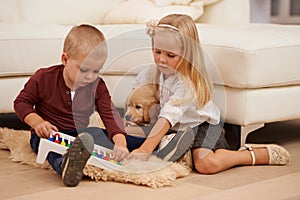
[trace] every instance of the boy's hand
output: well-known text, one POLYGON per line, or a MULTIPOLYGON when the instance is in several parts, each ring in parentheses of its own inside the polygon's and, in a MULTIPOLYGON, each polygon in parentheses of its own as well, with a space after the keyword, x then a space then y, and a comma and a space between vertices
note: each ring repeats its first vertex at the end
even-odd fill
POLYGON ((49 138, 51 133, 52 133, 52 131, 58 132, 56 131, 58 131, 57 127, 53 125, 49 122, 48 121, 44 121, 40 123, 37 126, 33 127, 35 131, 35 132, 39 137, 44 138, 49 138))
POLYGON ((115 145, 113 151, 113 159, 117 161, 122 161, 129 153, 128 149, 125 147, 115 145))
POLYGON ((127 156, 129 152, 127 148, 127 145, 125 136, 122 134, 116 134, 113 138, 114 145, 113 154, 113 159, 117 161, 121 161, 127 156))
POLYGON ((37 114, 35 112, 28 114, 24 119, 24 121, 34 129, 37 135, 41 138, 49 138, 52 131, 53 131, 57 132, 58 131, 57 127, 51 124, 50 122, 46 121, 37 114))

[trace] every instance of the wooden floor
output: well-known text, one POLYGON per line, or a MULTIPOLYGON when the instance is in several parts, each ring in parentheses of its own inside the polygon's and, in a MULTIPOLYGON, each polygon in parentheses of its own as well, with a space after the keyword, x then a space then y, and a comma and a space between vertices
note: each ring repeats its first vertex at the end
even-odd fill
POLYGON ((238 167, 213 175, 203 175, 193 172, 189 176, 176 180, 176 186, 159 189, 154 189, 142 186, 112 182, 96 182, 89 180, 83 180, 78 187, 72 188, 64 187, 59 176, 48 171, 14 163, 9 160, 9 152, 4 150, 0 150, 0 199, 47 199, 51 200, 62 199, 74 199, 135 200, 158 200, 162 199, 169 200, 203 200, 214 199, 218 200, 231 199, 256 200, 260 199, 267 200, 287 200, 300 200, 300 120, 286 122, 267 124, 264 128, 251 133, 248 137, 248 142, 271 143, 277 143, 282 145, 288 149, 291 155, 291 162, 286 166, 254 166, 238 167))

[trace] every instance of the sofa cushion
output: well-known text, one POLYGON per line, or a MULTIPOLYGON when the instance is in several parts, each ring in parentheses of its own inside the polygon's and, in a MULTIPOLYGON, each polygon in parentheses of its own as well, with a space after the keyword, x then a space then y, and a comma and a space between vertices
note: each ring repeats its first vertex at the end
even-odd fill
POLYGON ((126 0, 87 0, 83 1, 63 0, 39 1, 41 0, 23 0, 18 2, 20 16, 22 21, 44 23, 54 23, 68 25, 73 25, 81 23, 101 24, 105 15, 109 11, 119 4, 126 0), (91 6, 85 6, 89 4, 91 6))
POLYGON ((1 57, 0 64, 0 77, 7 76, 26 75, 31 74, 37 70, 38 68, 60 63, 60 58, 62 51, 63 39, 71 27, 67 26, 48 24, 16 23, 0 23, 0 53, 1 57))
POLYGON ((224 25, 202 24, 198 24, 199 35, 205 52, 211 59, 217 67, 210 62, 208 68, 213 76, 221 74, 221 79, 218 77, 213 77, 215 84, 224 85, 236 88, 257 88, 290 85, 300 85, 300 58, 299 54, 300 50, 300 26, 292 25, 258 24, 234 25, 224 25))
MULTIPOLYGON (((33 73, 39 68, 57 64, 61 62, 60 60, 63 47, 63 42, 66 35, 68 33, 72 26, 68 26, 53 24, 47 24, 27 23, 24 22, 20 23, 0 23, 0 53, 1 57, 0 62, 0 77, 24 75, 29 75, 33 73)), ((151 61, 150 40, 145 33, 144 25, 98 25, 96 27, 103 31, 109 45, 109 57, 106 63, 104 71, 108 73, 125 73, 131 71, 135 66, 146 62, 145 58, 151 61), (148 51, 144 51, 147 55, 139 53, 137 54, 141 55, 133 59, 132 56, 132 52, 136 52, 137 49, 147 47, 148 51)))
MULTIPOLYGON (((254 88, 269 87, 300 84, 300 70, 299 66, 300 60, 299 54, 300 50, 300 26, 275 25, 265 24, 230 25, 197 24, 204 51, 208 69, 212 76, 215 84, 224 85, 236 88, 254 88)), ((47 66, 59 63, 62 50, 63 40, 71 26, 67 26, 48 24, 10 23, 0 23, 0 53, 2 57, 0 61, 0 65, 2 76, 6 76, 12 73, 33 73, 38 67, 47 66)), ((109 46, 109 57, 102 72, 107 74, 122 75, 136 74, 146 66, 153 63, 151 52, 151 43, 149 38, 145 33, 145 25, 133 24, 125 25, 101 25, 96 26, 103 31, 107 39, 109 46)))
MULTIPOLYGON (((274 87, 290 85, 300 85, 300 67, 299 69, 300 58, 299 54, 300 50, 300 26, 277 25, 265 24, 229 25, 197 24, 201 41, 202 42, 207 68, 211 75, 215 84, 238 88, 255 88, 274 87)), ((138 29, 130 32, 123 31, 116 37, 109 38, 112 42, 111 49, 113 58, 105 72, 112 74, 130 74, 139 72, 146 65, 153 63, 149 38, 144 33, 144 26, 133 25, 138 29)), ((105 32, 110 29, 114 29, 114 26, 105 26, 105 32)), ((121 29, 122 26, 117 25, 121 29)))

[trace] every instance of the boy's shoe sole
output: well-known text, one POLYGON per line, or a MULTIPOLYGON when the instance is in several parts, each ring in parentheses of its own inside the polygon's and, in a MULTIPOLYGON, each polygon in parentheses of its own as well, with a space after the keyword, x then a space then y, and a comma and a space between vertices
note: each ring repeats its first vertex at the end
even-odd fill
POLYGON ((62 165, 62 179, 64 184, 69 187, 74 187, 78 185, 81 180, 83 176, 83 170, 85 166, 85 165, 90 157, 94 147, 94 142, 93 138, 90 134, 86 133, 80 133, 75 139, 72 144, 67 153, 64 155, 64 159, 62 165))
POLYGON ((162 149, 157 152, 156 156, 161 159, 166 161, 175 162, 180 160, 191 147, 194 141, 195 135, 192 129, 190 128, 186 128, 186 129, 182 131, 178 131, 176 134, 168 144, 162 149))

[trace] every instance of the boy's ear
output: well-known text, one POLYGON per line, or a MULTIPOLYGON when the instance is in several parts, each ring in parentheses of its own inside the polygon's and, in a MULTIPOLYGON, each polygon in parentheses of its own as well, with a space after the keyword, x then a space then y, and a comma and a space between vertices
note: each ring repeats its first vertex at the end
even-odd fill
POLYGON ((66 65, 68 61, 69 58, 67 53, 63 52, 61 56, 61 60, 64 65, 66 65))

